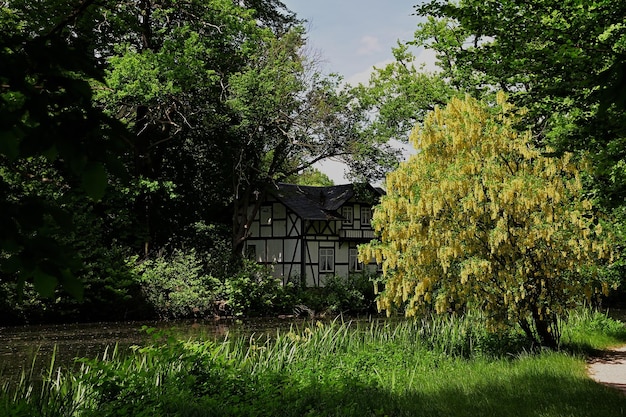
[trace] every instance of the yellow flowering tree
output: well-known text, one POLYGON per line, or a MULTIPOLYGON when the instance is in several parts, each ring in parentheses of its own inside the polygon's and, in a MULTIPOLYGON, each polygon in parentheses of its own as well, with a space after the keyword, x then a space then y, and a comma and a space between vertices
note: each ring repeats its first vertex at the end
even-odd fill
POLYGON ((439 108, 429 114, 422 125, 412 132, 411 141, 418 152, 386 177, 387 192, 374 212, 373 223, 378 239, 360 247, 360 258, 364 261, 374 258, 382 264, 385 288, 378 301, 379 309, 389 311, 394 305, 405 305, 407 316, 434 309, 438 313, 469 307, 483 310, 493 326, 507 326, 518 322, 529 337, 546 346, 556 346, 559 340, 558 319, 565 311, 598 291, 606 291, 608 286, 594 271, 599 260, 611 261, 610 245, 593 211, 592 203, 582 196, 581 164, 568 153, 559 158, 546 156, 532 145, 531 133, 520 133, 513 125, 519 121, 512 106, 501 93, 495 105, 488 106, 472 98, 454 99, 444 108, 439 108))

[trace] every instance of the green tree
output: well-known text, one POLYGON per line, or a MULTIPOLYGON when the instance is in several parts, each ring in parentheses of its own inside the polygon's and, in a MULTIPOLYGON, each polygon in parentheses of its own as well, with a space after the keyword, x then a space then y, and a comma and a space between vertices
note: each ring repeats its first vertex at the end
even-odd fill
POLYGON ((626 135, 626 26, 624 22, 626 3, 616 0, 587 1, 533 0, 521 2, 513 0, 492 1, 465 0, 458 2, 434 0, 417 7, 417 13, 429 18, 417 31, 414 43, 432 48, 437 52, 443 76, 462 91, 477 95, 491 94, 495 90, 507 91, 513 103, 528 109, 523 126, 532 128, 535 144, 554 146, 557 151, 588 151, 593 167, 594 187, 606 207, 623 206, 626 195, 626 180, 624 142, 626 135))
POLYGON ((600 291, 607 291, 608 284, 596 271, 599 260, 612 261, 609 238, 602 228, 591 202, 583 197, 581 163, 566 153, 560 158, 544 156, 532 143, 532 133, 518 131, 515 127, 524 112, 517 112, 499 93, 496 105, 489 107, 473 98, 453 99, 445 109, 438 108, 427 116, 423 126, 412 132, 412 143, 420 151, 387 177, 387 192, 374 212, 373 227, 381 238, 359 248, 362 261, 374 258, 383 266, 385 289, 379 300, 379 308, 389 311, 394 304, 407 303, 406 314, 413 315, 432 306, 439 314, 452 309, 477 308, 485 312, 494 326, 519 324, 529 337, 546 346, 556 346, 559 340, 558 319, 569 309, 600 291))
POLYGON ((310 167, 305 169, 301 172, 286 178, 284 182, 302 185, 313 186, 330 186, 334 185, 334 181, 325 174, 317 169, 312 167, 310 167))
MULTIPOLYGON (((239 3, 228 0, 177 2, 161 0, 133 2, 122 1, 112 2, 94 19, 101 21, 105 36, 92 41, 106 63, 108 88, 100 90, 98 99, 109 113, 118 117, 134 131, 131 142, 132 152, 125 161, 135 180, 135 187, 128 196, 134 223, 138 226, 142 240, 141 251, 146 254, 168 243, 176 245, 195 223, 208 217, 216 217, 215 212, 229 203, 230 187, 226 182, 230 175, 227 162, 233 159, 231 152, 238 140, 231 131, 233 114, 226 103, 229 93, 229 77, 242 71, 253 53, 272 35, 271 30, 263 25, 254 11, 239 3)), ((259 5, 267 2, 254 2, 259 5)))
POLYGON ((371 137, 382 143, 387 142, 390 138, 403 142, 408 142, 408 137, 415 124, 422 121, 426 113, 432 110, 438 105, 445 105, 451 97, 458 93, 446 80, 438 74, 431 74, 424 71, 422 67, 416 66, 415 57, 407 44, 398 43, 396 47, 392 49, 395 61, 382 68, 376 68, 372 74, 367 84, 361 84, 353 88, 353 93, 357 99, 362 111, 369 115, 368 123, 363 126, 362 136, 371 137))
POLYGON ((19 287, 31 281, 40 294, 51 296, 58 284, 76 297, 81 297, 82 287, 75 273, 82 267, 74 247, 65 243, 62 236, 72 230, 72 201, 100 200, 104 195, 109 173, 121 171, 116 159, 121 149, 119 138, 125 134, 123 128, 94 105, 92 86, 101 86, 102 72, 94 55, 85 49, 81 39, 73 36, 76 22, 92 10, 95 2, 85 0, 81 2, 50 1, 40 5, 18 1, 4 2, 0 8, 0 144, 0 211, 4 214, 0 228, 0 281, 17 281, 19 287))
POLYGON ((229 103, 241 117, 240 122, 235 126, 236 136, 246 141, 238 148, 231 178, 235 180, 233 194, 240 197, 235 199, 233 248, 237 249, 246 238, 246 232, 262 200, 262 195, 277 182, 283 181, 311 167, 317 162, 332 158, 347 163, 355 174, 364 177, 376 177, 382 175, 378 167, 395 164, 396 159, 389 156, 394 153, 387 145, 360 135, 365 116, 355 105, 355 97, 351 90, 341 87, 341 79, 337 77, 325 77, 314 71, 314 62, 298 53, 302 46, 302 32, 293 32, 290 36, 277 39, 255 57, 247 71, 231 79, 232 95, 229 103))
POLYGON ((289 13, 280 13, 281 2, 254 2, 256 9, 249 9, 250 4, 227 0, 191 1, 173 7, 170 1, 119 2, 124 6, 109 9, 101 20, 111 35, 108 41, 96 40, 107 64, 107 89, 102 89, 98 97, 109 112, 119 116, 135 133, 132 144, 134 150, 127 162, 141 187, 136 194, 134 204, 135 220, 145 229, 144 252, 176 242, 199 221, 223 221, 231 207, 232 245, 237 249, 245 239, 247 227, 265 189, 322 160, 330 157, 366 161, 360 168, 373 167, 371 158, 386 159, 386 149, 381 144, 360 140, 357 127, 363 117, 349 105, 353 97, 348 91, 338 90, 339 82, 336 78, 319 76, 314 70, 314 63, 301 53, 305 35, 289 13), (124 33, 119 21, 132 23, 124 33))

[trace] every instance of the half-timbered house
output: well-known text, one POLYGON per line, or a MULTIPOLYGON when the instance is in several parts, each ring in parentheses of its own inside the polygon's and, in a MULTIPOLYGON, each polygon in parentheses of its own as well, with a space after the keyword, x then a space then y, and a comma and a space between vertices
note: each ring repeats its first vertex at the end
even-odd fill
POLYGON ((359 262, 357 246, 373 239, 374 233, 371 226, 372 208, 378 201, 384 191, 367 184, 350 184, 324 187, 304 186, 282 183, 265 198, 251 223, 245 245, 245 249, 248 257, 260 263, 273 265, 275 276, 283 278, 283 282, 292 281, 300 281, 309 286, 323 286, 325 277, 329 275, 346 276, 351 273, 360 273, 366 268, 375 272, 377 265, 373 262, 365 266, 359 262))

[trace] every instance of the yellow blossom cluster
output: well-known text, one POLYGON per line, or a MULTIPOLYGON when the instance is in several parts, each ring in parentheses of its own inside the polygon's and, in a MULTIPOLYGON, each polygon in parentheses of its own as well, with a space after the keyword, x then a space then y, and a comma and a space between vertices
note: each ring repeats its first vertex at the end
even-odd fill
POLYGON ((360 259, 365 262, 373 258, 382 265, 386 288, 377 301, 379 308, 389 312, 394 305, 405 305, 407 314, 412 315, 427 307, 442 311, 467 303, 478 306, 500 320, 515 320, 527 314, 559 314, 574 301, 603 287, 598 277, 588 271, 600 260, 611 261, 612 252, 609 240, 599 224, 592 202, 583 198, 581 174, 584 162, 567 153, 561 157, 550 157, 532 145, 531 135, 515 129, 520 113, 500 94, 495 105, 489 106, 471 98, 454 99, 444 108, 437 108, 411 133, 411 140, 418 152, 388 175, 386 182, 387 193, 375 210, 372 223, 379 239, 360 247, 360 259))

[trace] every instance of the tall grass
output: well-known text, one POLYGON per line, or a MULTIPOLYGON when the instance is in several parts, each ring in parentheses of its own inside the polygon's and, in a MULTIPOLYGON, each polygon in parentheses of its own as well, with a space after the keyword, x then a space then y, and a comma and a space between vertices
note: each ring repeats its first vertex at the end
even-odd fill
POLYGON ((37 361, 37 354, 35 354, 28 369, 23 369, 17 381, 5 380, 0 386, 0 415, 13 417, 30 416, 52 417, 77 415, 81 406, 87 402, 88 387, 81 380, 81 376, 89 373, 90 368, 82 363, 75 373, 65 372, 59 367, 55 366, 57 352, 55 347, 49 365, 43 374, 38 373, 36 365, 37 361))
POLYGON ((563 329, 562 342, 565 347, 572 350, 589 354, 596 354, 597 352, 613 346, 626 344, 626 328, 622 322, 612 319, 605 313, 590 309, 579 309, 571 312, 565 321, 562 325, 563 329))
MULTIPOLYGON (((594 383, 586 377, 583 356, 564 352, 533 352, 516 331, 494 334, 486 332, 479 315, 412 321, 378 321, 351 323, 338 319, 330 323, 315 322, 275 334, 202 341, 184 340, 155 331, 153 343, 121 357, 115 349, 97 360, 81 360, 79 369, 64 373, 55 368, 54 361, 39 383, 30 383, 36 375, 25 373, 16 387, 3 386, 0 395, 0 415, 13 417, 30 416, 274 416, 498 416, 624 416, 626 397, 594 383)), ((623 325, 594 313, 578 312, 563 324, 570 345, 599 348, 626 340, 623 325)))

